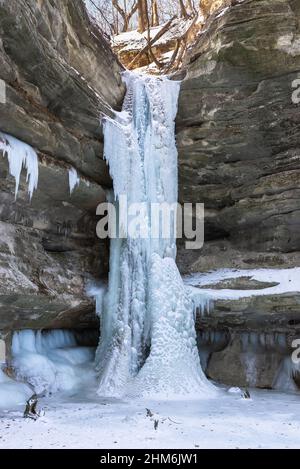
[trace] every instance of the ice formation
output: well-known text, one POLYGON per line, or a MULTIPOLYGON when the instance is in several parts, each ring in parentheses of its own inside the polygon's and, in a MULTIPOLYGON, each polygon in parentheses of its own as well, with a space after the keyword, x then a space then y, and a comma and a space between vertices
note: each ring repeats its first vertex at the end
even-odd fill
POLYGON ((287 338, 286 334, 282 333, 274 332, 245 332, 241 334, 242 348, 243 352, 247 352, 248 350, 257 351, 261 351, 266 349, 272 351, 277 351, 283 354, 288 352, 287 338))
POLYGON ((29 397, 33 394, 32 390, 27 384, 23 383, 17 382, 12 379, 3 371, 5 368, 5 343, 0 338, 0 404, 0 411, 17 409, 20 406, 24 406, 29 397))
POLYGON ((28 184, 28 192, 31 200, 34 191, 38 185, 38 158, 36 153, 32 147, 10 135, 0 132, 0 151, 2 151, 4 156, 7 155, 9 166, 9 174, 15 178, 15 198, 17 198, 20 180, 20 177, 23 166, 26 168, 27 174, 26 180, 28 184))
MULTIPOLYGON (((127 86, 127 91, 122 112, 118 114, 115 121, 106 120, 104 126, 104 155, 109 164, 117 206, 121 196, 126 196, 128 205, 142 202, 146 208, 141 221, 142 237, 129 236, 116 238, 111 240, 110 268, 108 290, 104 302, 104 310, 101 316, 101 337, 96 356, 97 369, 99 376, 99 395, 114 396, 128 395, 133 396, 151 395, 158 396, 183 395, 189 393, 210 395, 214 393, 214 388, 206 379, 201 368, 197 349, 194 322, 194 306, 186 291, 175 263, 176 241, 174 232, 168 237, 159 236, 155 238, 149 236, 151 229, 151 218, 150 203, 177 203, 177 153, 174 134, 178 95, 180 86, 178 82, 126 72, 124 76, 127 86)), ((124 228, 122 223, 119 228, 120 234, 124 228)))
POLYGON ((71 195, 73 191, 80 183, 80 178, 75 168, 71 167, 73 168, 69 169, 69 185, 70 195, 71 195))
POLYGON ((15 381, 6 375, 0 368, 0 410, 9 410, 14 409, 20 406, 24 407, 27 400, 32 396, 33 392, 29 386, 24 383, 20 383, 15 381))
POLYGON ((298 381, 299 383, 300 369, 300 363, 294 363, 291 358, 291 356, 287 356, 283 358, 283 359, 277 375, 274 380, 273 387, 275 389, 287 392, 299 392, 299 389, 294 379, 298 374, 298 381))
POLYGON ((4 340, 0 338, 0 367, 2 362, 5 362, 6 350, 6 345, 4 340))
POLYGON ((50 393, 58 391, 73 391, 80 388, 84 382, 92 381, 94 376, 93 370, 94 348, 78 346, 75 336, 71 331, 64 330, 40 331, 26 330, 14 333, 12 343, 12 365, 16 375, 17 379, 26 381, 37 394, 46 393, 50 393))
POLYGON ((103 282, 91 282, 87 284, 86 292, 87 296, 93 298, 96 304, 96 315, 100 317, 102 313, 104 297, 106 292, 107 287, 106 286, 103 282))
POLYGON ((223 331, 214 330, 208 329, 210 330, 200 331, 197 335, 197 340, 200 358, 201 365, 203 370, 206 371, 209 361, 211 354, 223 350, 228 344, 230 339, 230 335, 227 331, 223 330, 223 331))
POLYGON ((293 364, 291 357, 286 334, 277 332, 245 332, 241 334, 241 359, 244 366, 247 383, 248 386, 255 387, 256 385, 260 366, 258 360, 259 354, 270 355, 270 361, 273 353, 282 357, 281 364, 275 377, 272 388, 284 391, 296 391, 297 387, 293 379, 293 374, 297 372, 297 366, 293 364))
POLYGON ((194 316, 198 313, 202 316, 207 315, 209 314, 213 304, 213 302, 209 295, 207 293, 199 291, 194 291, 192 292, 188 290, 188 292, 193 304, 194 316))

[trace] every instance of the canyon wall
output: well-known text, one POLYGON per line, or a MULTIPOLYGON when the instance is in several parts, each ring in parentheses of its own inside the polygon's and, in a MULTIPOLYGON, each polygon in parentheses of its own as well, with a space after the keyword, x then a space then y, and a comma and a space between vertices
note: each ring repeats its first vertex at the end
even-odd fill
POLYGON ((103 139, 100 118, 103 114, 112 115, 111 108, 120 108, 125 90, 121 80, 121 66, 98 30, 91 22, 81 1, 63 0, 6 0, 0 2, 0 79, 6 83, 6 103, 0 103, 0 131, 10 134, 33 147, 38 154, 39 164, 38 187, 30 202, 23 170, 17 199, 14 198, 15 180, 9 175, 7 158, 0 153, 0 330, 57 327, 82 327, 95 325, 94 303, 85 293, 85 284, 107 274, 108 246, 95 237, 95 209, 99 202, 105 200, 105 190, 111 186, 107 165, 103 160, 103 139), (80 184, 70 195, 68 173, 74 167, 80 178, 80 184))
MULTIPOLYGON (((300 105, 292 100, 294 81, 300 77, 300 3, 296 0, 245 0, 232 2, 232 6, 209 17, 203 31, 190 51, 185 67, 186 75, 182 84, 177 123, 177 140, 179 151, 179 185, 181 202, 201 202, 205 204, 205 244, 202 250, 186 250, 183 243, 179 243, 178 262, 182 272, 186 273, 223 268, 284 268, 300 265, 300 105)), ((217 351, 208 367, 208 374, 214 379, 233 384, 248 384, 235 363, 240 363, 242 335, 250 333, 285 334, 285 346, 277 353, 290 354, 291 337, 300 337, 300 294, 296 293, 264 296, 235 300, 217 301, 210 316, 200 320, 197 327, 229 334, 229 344, 223 352, 217 351)), ((260 369, 272 369, 267 378, 258 380, 258 385, 271 386, 278 363, 265 348, 266 363, 257 362, 260 369)))
POLYGON ((292 103, 293 83, 299 76, 300 58, 300 5, 296 0, 245 0, 220 13, 211 16, 204 31, 191 49, 186 66, 187 75, 182 84, 177 122, 180 172, 180 201, 204 202, 206 211, 205 246, 201 251, 179 252, 179 260, 183 271, 207 270, 216 267, 231 267, 299 265, 300 235, 300 173, 299 144, 300 120, 299 105, 292 103))

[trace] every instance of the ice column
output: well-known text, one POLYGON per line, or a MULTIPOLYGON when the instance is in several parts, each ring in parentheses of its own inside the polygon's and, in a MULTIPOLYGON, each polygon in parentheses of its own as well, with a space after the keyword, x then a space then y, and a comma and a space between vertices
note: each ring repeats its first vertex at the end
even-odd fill
POLYGON ((99 394, 111 396, 172 395, 191 393, 207 395, 214 393, 214 388, 206 379, 201 369, 196 343, 192 300, 187 294, 175 263, 176 249, 176 239, 173 231, 168 238, 159 235, 155 238, 144 236, 151 233, 151 203, 177 203, 177 152, 175 142, 175 121, 180 83, 166 79, 125 72, 127 91, 122 112, 117 114, 116 120, 106 120, 104 126, 104 155, 109 165, 117 207, 121 198, 127 196, 128 208, 133 203, 143 203, 144 209, 141 221, 143 236, 111 239, 109 284, 101 317, 101 337, 96 356, 96 361, 99 378, 99 394))

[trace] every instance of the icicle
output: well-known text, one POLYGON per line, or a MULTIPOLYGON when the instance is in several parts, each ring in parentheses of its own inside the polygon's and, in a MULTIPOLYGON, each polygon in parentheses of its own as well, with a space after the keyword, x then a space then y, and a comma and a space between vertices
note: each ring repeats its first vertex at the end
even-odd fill
POLYGON ((32 147, 10 135, 0 132, 0 151, 2 151, 4 156, 6 155, 8 159, 10 175, 15 178, 15 198, 17 198, 22 167, 25 166, 27 173, 26 180, 28 184, 28 192, 31 200, 34 191, 38 185, 38 158, 36 153, 32 147))
POLYGON ((277 344, 280 349, 285 350, 286 350, 288 346, 287 343, 287 338, 286 334, 280 333, 278 333, 276 338, 277 340, 277 344))
POLYGON ((288 351, 287 338, 286 334, 282 333, 270 332, 269 333, 263 332, 242 332, 241 335, 242 350, 245 351, 251 350, 254 351, 262 351, 266 350, 273 351, 277 351, 280 353, 287 353, 288 351))
POLYGON ((209 330, 202 331, 197 334, 197 340, 200 357, 201 365, 203 370, 205 371, 207 367, 211 354, 223 350, 228 344, 230 339, 230 335, 225 331, 221 331, 213 330, 209 329, 209 330))
POLYGON ((80 183, 80 178, 75 168, 71 167, 73 168, 69 169, 69 183, 70 195, 71 195, 73 191, 80 183))
POLYGON ((106 286, 102 283, 100 283, 96 284, 95 282, 88 285, 86 291, 87 295, 95 300, 96 306, 96 313, 100 318, 103 308, 104 296, 106 292, 106 286))
POLYGON ((207 293, 203 292, 192 291, 188 288, 187 287, 187 291, 190 296, 193 303, 194 316, 196 317, 196 316, 199 311, 200 316, 202 317, 209 314, 213 306, 213 302, 209 295, 207 293))

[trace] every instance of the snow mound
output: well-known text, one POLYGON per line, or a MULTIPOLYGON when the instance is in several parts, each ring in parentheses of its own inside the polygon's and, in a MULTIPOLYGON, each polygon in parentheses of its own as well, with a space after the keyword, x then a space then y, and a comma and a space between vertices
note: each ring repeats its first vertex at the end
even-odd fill
POLYGON ((30 387, 23 383, 19 383, 15 381, 10 378, 0 369, 0 410, 12 410, 25 405, 27 400, 32 396, 33 392, 30 387))

